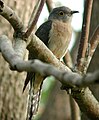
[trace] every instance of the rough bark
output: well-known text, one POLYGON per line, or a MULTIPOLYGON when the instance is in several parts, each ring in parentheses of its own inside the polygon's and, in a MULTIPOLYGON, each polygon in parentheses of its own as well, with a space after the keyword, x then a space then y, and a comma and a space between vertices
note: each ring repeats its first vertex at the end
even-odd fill
MULTIPOLYGON (((99 6, 99 0, 95 0, 93 6, 92 16, 91 21, 90 35, 90 38, 92 34, 95 29, 99 24, 99 16, 97 15, 99 12, 99 8, 98 10, 99 6)), ((88 70, 88 71, 92 72, 98 69, 99 67, 99 46, 98 44, 97 50, 96 50, 92 60, 90 64, 90 66, 88 70)))
MULTIPOLYGON (((91 36, 94 30, 97 26, 98 24, 99 26, 99 16, 97 15, 99 12, 99 0, 95 0, 94 3, 92 15, 91 23, 90 36, 91 36)), ((99 69, 99 44, 96 50, 92 60, 89 67, 88 71, 92 72, 98 69, 99 69)), ((90 88, 95 96, 98 101, 99 99, 99 85, 91 85, 90 88)))
MULTIPOLYGON (((9 70, 9 67, 5 60, 3 59, 1 55, 0 56, 0 120, 25 120, 26 107, 27 97, 27 90, 23 95, 22 93, 22 89, 24 84, 25 74, 26 73, 22 73, 20 74, 16 72, 11 72, 13 71, 9 70)), ((5 0, 5 3, 15 11, 19 16, 22 20, 24 24, 27 24, 31 13, 33 11, 29 8, 33 8, 34 4, 35 1, 28 0, 28 3, 26 0, 22 1, 18 0, 17 1, 9 0, 5 0)), ((0 17, 0 35, 3 34, 5 34, 11 38, 12 38, 13 32, 13 30, 9 23, 1 16, 0 17)))
MULTIPOLYGON (((99 8, 98 10, 99 6, 99 0, 94 0, 93 3, 93 7, 91 20, 90 29, 90 36, 91 38, 92 34, 97 26, 98 24, 99 26, 99 16, 96 15, 99 13, 99 8)), ((97 48, 97 49, 93 57, 89 67, 88 69, 88 73, 89 71, 92 72, 96 70, 99 69, 99 44, 97 48)), ((94 85, 92 86, 91 84, 90 90, 91 88, 92 92, 97 99, 99 100, 99 85, 94 85)), ((77 54, 77 49, 79 47, 75 47, 79 44, 78 41, 79 37, 76 38, 78 38, 73 48, 72 52, 72 56, 75 61, 77 55, 75 57, 75 54, 77 54)), ((82 120, 89 120, 82 112, 81 116, 82 114, 82 120)))

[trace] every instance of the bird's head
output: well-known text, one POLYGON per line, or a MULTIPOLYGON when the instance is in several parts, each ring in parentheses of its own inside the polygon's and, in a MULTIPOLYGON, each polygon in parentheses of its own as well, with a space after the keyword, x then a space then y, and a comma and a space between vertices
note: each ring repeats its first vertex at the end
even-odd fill
POLYGON ((48 20, 56 20, 54 19, 59 20, 65 22, 71 21, 72 16, 74 13, 78 13, 78 11, 73 11, 67 7, 63 6, 62 7, 58 7, 53 9, 50 14, 48 20))

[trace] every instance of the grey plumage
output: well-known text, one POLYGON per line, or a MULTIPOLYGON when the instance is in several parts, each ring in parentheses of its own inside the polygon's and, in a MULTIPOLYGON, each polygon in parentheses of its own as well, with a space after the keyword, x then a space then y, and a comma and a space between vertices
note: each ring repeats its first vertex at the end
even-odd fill
POLYGON ((38 36, 40 40, 41 39, 43 43, 47 46, 48 46, 49 35, 50 29, 51 31, 52 22, 53 21, 49 20, 47 21, 40 26, 37 30, 35 34, 36 34, 37 38, 38 36))
MULTIPOLYGON (((79 11, 72 11, 68 8, 64 6, 60 7, 58 7, 53 9, 48 18, 48 21, 47 21, 40 26, 35 33, 37 37, 39 37, 42 42, 51 50, 58 59, 62 58, 65 55, 69 45, 72 33, 72 31, 71 22, 73 13, 77 13, 79 11)), ((44 78, 45 77, 43 77, 37 73, 27 73, 27 75, 24 86, 23 91, 24 91, 29 81, 32 81, 29 83, 33 83, 33 90, 30 91, 33 92, 34 96, 32 96, 31 101, 31 105, 29 109, 31 109, 30 115, 32 119, 32 115, 36 114, 36 111, 37 113, 40 97, 41 89, 44 78)), ((38 59, 34 50, 34 53, 29 53, 29 59, 38 59)))

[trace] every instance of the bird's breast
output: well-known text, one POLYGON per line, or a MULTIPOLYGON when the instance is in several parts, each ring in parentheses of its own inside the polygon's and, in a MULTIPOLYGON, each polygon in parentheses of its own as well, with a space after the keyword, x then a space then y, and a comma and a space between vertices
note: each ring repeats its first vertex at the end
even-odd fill
POLYGON ((48 45, 49 49, 53 52, 56 57, 60 59, 61 58, 65 55, 71 39, 72 31, 71 24, 67 23, 63 23, 62 21, 55 20, 57 21, 53 21, 52 23, 52 27, 50 31, 49 37, 49 41, 48 45))

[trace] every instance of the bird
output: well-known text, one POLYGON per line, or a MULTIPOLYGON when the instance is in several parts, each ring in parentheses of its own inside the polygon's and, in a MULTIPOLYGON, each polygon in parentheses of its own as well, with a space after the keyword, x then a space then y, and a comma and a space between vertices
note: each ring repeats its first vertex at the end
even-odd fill
MULTIPOLYGON (((78 11, 71 10, 70 8, 64 6, 58 7, 57 7, 52 10, 49 15, 48 20, 41 25, 34 34, 46 45, 59 60, 64 57, 68 49, 69 44, 71 39, 72 33, 72 27, 71 25, 72 17, 74 13, 78 13, 78 11)), ((43 77, 38 73, 28 72, 27 75, 24 85, 23 90, 24 91, 26 87, 30 80, 30 84, 33 85, 32 95, 30 96, 34 96, 32 98, 30 116, 29 116, 30 118, 37 113, 40 99, 41 91, 43 82, 45 78, 43 77)), ((38 59, 35 52, 33 53, 29 53, 29 59, 38 59)))

